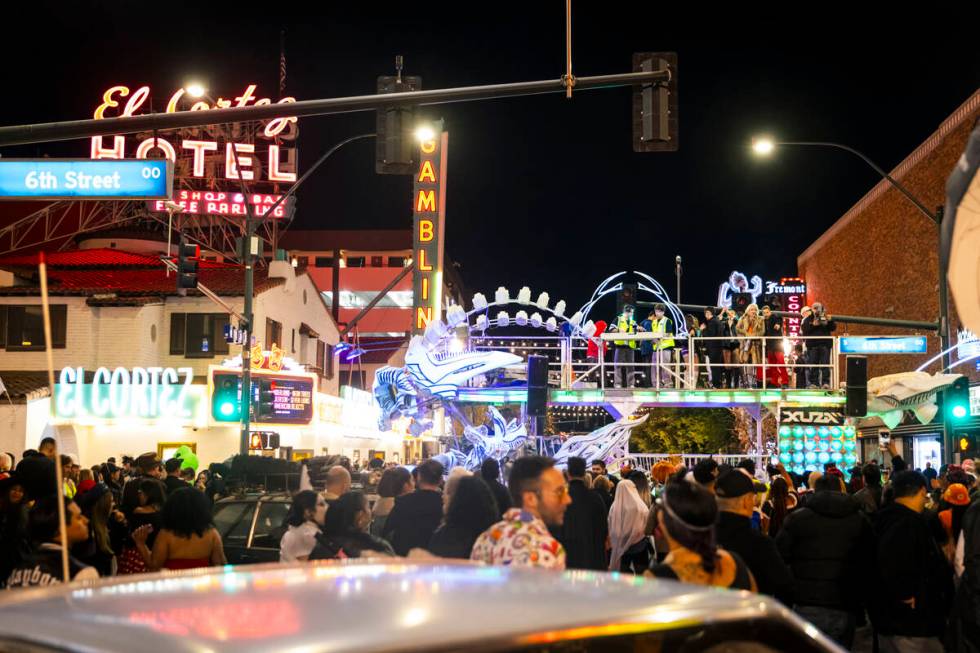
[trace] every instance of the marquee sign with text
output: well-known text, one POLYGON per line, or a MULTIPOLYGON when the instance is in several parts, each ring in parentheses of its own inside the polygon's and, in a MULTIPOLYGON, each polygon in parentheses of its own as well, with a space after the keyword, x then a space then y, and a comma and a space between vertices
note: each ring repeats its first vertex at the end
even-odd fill
MULTIPOLYGON (((258 200, 250 196, 248 203, 239 194, 241 179, 274 191, 297 180, 297 155, 294 145, 298 130, 295 116, 250 123, 236 123, 137 135, 133 140, 121 135, 92 137, 90 154, 92 159, 165 158, 174 163, 175 177, 183 189, 174 200, 187 213, 245 217, 247 203, 259 211, 279 198, 274 194, 257 194, 258 200), (228 197, 207 200, 193 195, 197 189, 228 197)), ((285 97, 275 102, 256 95, 256 85, 250 84, 230 98, 194 99, 183 87, 172 93, 166 103, 164 112, 193 111, 238 107, 293 103, 295 98, 285 97)), ((96 119, 126 117, 160 111, 160 104, 151 107, 151 90, 148 85, 133 89, 120 85, 107 89, 93 115, 96 119)), ((150 202, 150 210, 166 210, 162 203, 150 202)))
POLYGON ((198 411, 204 397, 205 386, 193 384, 193 368, 136 367, 111 369, 102 367, 96 369, 88 384, 83 367, 66 367, 61 370, 55 390, 55 417, 70 420, 103 420, 122 419, 161 420, 177 422, 191 421, 198 417, 198 411))
POLYGON ((443 132, 429 141, 420 144, 420 164, 415 179, 413 198, 413 254, 414 258, 413 289, 414 306, 413 333, 421 334, 429 322, 441 318, 441 299, 443 264, 448 133, 443 132))

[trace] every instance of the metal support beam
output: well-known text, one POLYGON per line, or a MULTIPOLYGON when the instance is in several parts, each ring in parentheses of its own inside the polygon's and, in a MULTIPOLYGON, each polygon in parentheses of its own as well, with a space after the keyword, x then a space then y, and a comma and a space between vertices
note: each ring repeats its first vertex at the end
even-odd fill
MULTIPOLYGON (((367 95, 299 101, 293 103, 131 116, 0 127, 0 146, 8 146, 86 138, 97 136, 171 130, 219 124, 377 110, 382 107, 402 105, 422 106, 488 99, 567 92, 563 78, 546 80, 428 90, 400 93, 367 95)), ((645 71, 575 78, 575 89, 579 91, 670 81, 670 71, 645 71)))

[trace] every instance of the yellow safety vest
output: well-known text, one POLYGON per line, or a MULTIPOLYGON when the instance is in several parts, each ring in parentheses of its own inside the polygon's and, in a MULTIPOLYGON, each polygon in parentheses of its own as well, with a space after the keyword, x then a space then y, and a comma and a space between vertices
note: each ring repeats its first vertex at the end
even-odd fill
MULTIPOLYGON (((654 348, 657 350, 661 350, 674 347, 675 343, 672 338, 663 338, 657 341, 654 348)), ((655 323, 656 334, 667 335, 666 331, 668 318, 665 316, 655 323)))
MULTIPOLYGON (((635 333, 637 323, 633 320, 627 321, 622 314, 617 319, 617 332, 631 334, 635 333)), ((629 341, 614 341, 615 346, 624 346, 628 344, 629 348, 636 349, 638 345, 637 340, 631 340, 629 341)))

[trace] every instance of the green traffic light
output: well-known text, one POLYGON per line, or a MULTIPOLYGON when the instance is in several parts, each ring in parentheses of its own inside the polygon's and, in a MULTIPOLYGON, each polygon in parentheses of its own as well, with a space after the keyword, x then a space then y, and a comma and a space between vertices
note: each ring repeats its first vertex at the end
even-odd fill
POLYGON ((219 411, 222 416, 229 417, 235 412, 235 404, 232 402, 224 402, 219 406, 219 411))
POLYGON ((960 419, 966 417, 967 413, 966 408, 962 405, 957 405, 952 408, 952 413, 953 417, 960 419))

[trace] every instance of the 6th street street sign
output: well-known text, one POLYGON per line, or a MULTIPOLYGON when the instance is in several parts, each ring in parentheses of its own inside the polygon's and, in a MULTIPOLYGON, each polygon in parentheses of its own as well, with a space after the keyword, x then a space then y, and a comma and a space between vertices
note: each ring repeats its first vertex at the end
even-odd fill
POLYGON ((37 200, 75 199, 84 200, 141 200, 168 199, 172 196, 173 176, 173 165, 166 160, 127 159, 111 160, 71 159, 44 159, 36 160, 14 159, 0 159, 0 199, 37 200))

